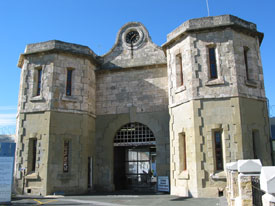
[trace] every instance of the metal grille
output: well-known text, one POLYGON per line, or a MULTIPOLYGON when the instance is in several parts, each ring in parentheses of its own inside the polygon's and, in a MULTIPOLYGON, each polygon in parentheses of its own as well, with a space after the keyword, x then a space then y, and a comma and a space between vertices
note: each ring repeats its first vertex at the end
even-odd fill
POLYGON ((264 194, 264 193, 260 188, 260 181, 259 176, 252 176, 252 192, 253 202, 253 206, 262 206, 262 197, 264 194))
POLYGON ((145 125, 141 124, 142 123, 134 122, 136 123, 131 123, 127 124, 120 128, 116 135, 114 139, 114 146, 131 146, 150 145, 154 145, 155 143, 155 138, 152 131, 145 125))

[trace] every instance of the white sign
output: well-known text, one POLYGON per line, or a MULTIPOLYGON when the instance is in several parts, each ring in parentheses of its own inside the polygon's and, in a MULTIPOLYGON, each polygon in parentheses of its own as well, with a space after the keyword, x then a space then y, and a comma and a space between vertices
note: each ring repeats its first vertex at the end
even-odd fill
POLYGON ((169 192, 169 180, 168 176, 158 176, 158 191, 169 192))
POLYGON ((14 157, 0 157, 0 203, 4 203, 12 201, 11 200, 11 193, 12 185, 13 167, 13 163, 14 157))

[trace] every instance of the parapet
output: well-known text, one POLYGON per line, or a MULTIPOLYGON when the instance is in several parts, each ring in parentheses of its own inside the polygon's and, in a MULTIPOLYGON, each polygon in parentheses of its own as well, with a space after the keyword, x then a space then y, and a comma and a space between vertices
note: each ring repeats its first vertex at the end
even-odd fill
POLYGON ((175 41, 181 36, 187 33, 196 31, 205 30, 209 30, 219 28, 223 28, 230 27, 236 29, 241 30, 251 35, 255 35, 259 36, 260 42, 260 44, 263 38, 263 33, 257 31, 257 29, 256 24, 249 22, 232 15, 219 15, 221 16, 216 16, 200 18, 192 19, 185 22, 178 27, 170 33, 167 36, 167 42, 162 47, 166 47, 175 41))
POLYGON ((18 63, 18 67, 21 67, 23 62, 23 57, 29 55, 39 53, 48 53, 57 52, 68 53, 79 56, 83 56, 90 59, 95 63, 97 63, 97 56, 89 47, 71 43, 64 42, 57 40, 51 40, 49 41, 31 44, 28 44, 25 49, 24 53, 20 55, 20 58, 18 63))

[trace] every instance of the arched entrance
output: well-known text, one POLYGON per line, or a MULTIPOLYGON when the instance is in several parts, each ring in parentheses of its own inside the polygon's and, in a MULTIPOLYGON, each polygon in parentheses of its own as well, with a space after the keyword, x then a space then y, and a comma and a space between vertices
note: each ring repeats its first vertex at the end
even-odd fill
POLYGON ((136 122, 134 123, 129 123, 121 127, 117 132, 114 139, 114 182, 116 190, 127 189, 140 190, 138 189, 145 190, 143 189, 153 190, 156 183, 156 141, 153 133, 146 125, 136 122))

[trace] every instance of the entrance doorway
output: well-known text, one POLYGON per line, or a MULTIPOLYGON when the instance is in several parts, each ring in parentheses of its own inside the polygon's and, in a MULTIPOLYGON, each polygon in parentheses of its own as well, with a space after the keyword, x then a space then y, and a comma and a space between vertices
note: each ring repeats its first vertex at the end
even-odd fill
POLYGON ((130 123, 120 128, 116 134, 114 141, 114 182, 116 190, 126 189, 135 190, 154 190, 156 182, 156 147, 155 138, 151 130, 145 125, 135 122, 137 123, 130 123))

